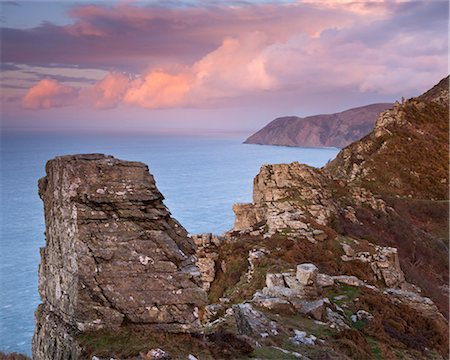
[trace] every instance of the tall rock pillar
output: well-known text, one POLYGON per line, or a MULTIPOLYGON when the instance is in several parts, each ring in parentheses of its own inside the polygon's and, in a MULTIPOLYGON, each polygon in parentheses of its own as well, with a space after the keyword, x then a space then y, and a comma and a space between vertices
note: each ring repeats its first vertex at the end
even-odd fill
POLYGON ((46 164, 46 176, 39 180, 39 193, 44 203, 46 230, 46 247, 41 249, 41 262, 39 270, 39 291, 43 302, 36 313, 36 328, 33 340, 33 356, 35 360, 77 358, 81 350, 72 340, 78 333, 106 328, 115 328, 132 323, 147 326, 151 329, 165 331, 190 331, 196 329, 199 325, 197 308, 207 303, 206 294, 201 287, 200 275, 194 258, 195 246, 184 228, 174 219, 162 201, 163 197, 156 187, 155 182, 146 165, 138 162, 121 161, 112 157, 98 154, 59 156, 46 164))

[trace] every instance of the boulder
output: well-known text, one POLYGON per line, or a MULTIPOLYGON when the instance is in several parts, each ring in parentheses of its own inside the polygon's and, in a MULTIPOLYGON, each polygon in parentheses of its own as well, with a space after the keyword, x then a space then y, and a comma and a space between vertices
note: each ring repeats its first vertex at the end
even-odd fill
POLYGON ((251 304, 247 303, 239 304, 233 306, 233 311, 235 318, 237 330, 238 334, 257 338, 266 337, 262 334, 276 335, 278 334, 277 327, 276 323, 270 320, 262 313, 254 308, 251 304))
POLYGON ((308 285, 312 285, 316 283, 317 273, 318 275, 318 268, 313 264, 309 263, 305 263, 303 264, 297 265, 297 269, 296 276, 301 285, 307 286, 308 285))
POLYGON ((333 286, 334 284, 334 280, 332 276, 325 274, 320 273, 318 274, 317 275, 316 282, 319 287, 326 287, 333 286))
POLYGON ((285 285, 285 283, 283 275, 278 273, 267 273, 266 276, 266 285, 268 288, 277 287, 284 287, 285 285))

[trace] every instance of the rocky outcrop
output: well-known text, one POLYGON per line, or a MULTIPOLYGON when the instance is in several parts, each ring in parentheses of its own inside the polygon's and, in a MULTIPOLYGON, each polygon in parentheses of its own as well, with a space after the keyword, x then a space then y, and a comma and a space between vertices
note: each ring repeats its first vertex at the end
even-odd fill
POLYGON ((404 274, 400 267, 398 252, 397 248, 388 247, 384 247, 368 243, 366 243, 365 249, 357 249, 359 242, 353 239, 354 247, 347 243, 343 243, 342 245, 345 255, 340 256, 343 261, 358 261, 369 264, 377 279, 383 281, 387 287, 397 287, 402 284, 405 280, 404 274))
POLYGON ((244 143, 251 144, 276 145, 311 147, 344 147, 355 141, 360 139, 372 130, 378 115, 383 111, 390 108, 393 104, 389 103, 382 103, 369 105, 351 109, 338 113, 334 114, 310 116, 303 118, 293 116, 277 118, 260 130, 248 138, 244 143))
POLYGON ((220 237, 207 232, 207 234, 200 234, 192 235, 192 238, 197 247, 196 253, 197 261, 196 263, 199 269, 201 275, 202 287, 205 291, 208 291, 212 282, 214 281, 216 273, 216 262, 219 256, 219 248, 224 239, 220 237))
POLYGON ((326 236, 322 230, 312 227, 311 220, 322 225, 326 225, 337 210, 336 204, 328 187, 330 179, 321 174, 319 170, 306 165, 295 162, 291 164, 264 165, 254 180, 253 197, 253 204, 238 204, 233 207, 236 216, 234 227, 236 231, 246 230, 258 227, 264 227, 266 233, 272 234, 278 231, 292 232, 304 236, 313 242, 325 240, 326 236))
POLYGON ((57 157, 46 164, 47 175, 39 181, 39 193, 44 203, 46 230, 46 247, 41 250, 41 262, 39 270, 39 290, 43 303, 37 313, 36 331, 33 341, 34 359, 53 359, 78 358, 74 354, 80 350, 72 342, 73 334, 105 328, 112 329, 120 327, 124 323, 134 323, 165 331, 189 331, 199 327, 198 307, 206 304, 206 294, 201 287, 200 273, 195 261, 195 245, 183 227, 172 217, 162 201, 163 197, 156 187, 153 177, 149 174, 147 166, 141 163, 124 161, 100 154, 57 157), (58 336, 52 333, 56 327, 58 336))

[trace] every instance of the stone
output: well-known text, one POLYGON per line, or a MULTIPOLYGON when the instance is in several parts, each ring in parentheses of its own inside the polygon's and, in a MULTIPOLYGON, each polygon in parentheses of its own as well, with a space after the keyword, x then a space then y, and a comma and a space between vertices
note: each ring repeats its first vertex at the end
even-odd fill
POLYGON ((266 256, 266 251, 262 249, 253 249, 249 251, 247 261, 248 259, 249 266, 248 270, 246 274, 247 282, 250 282, 253 278, 256 267, 259 261, 266 256))
POLYGON ((195 254, 197 260, 196 264, 199 270, 202 284, 202 288, 206 291, 209 291, 211 284, 215 278, 218 266, 217 262, 219 258, 219 248, 225 239, 210 233, 205 234, 196 234, 191 236, 196 246, 197 246, 195 254))
POLYGON ((291 301, 297 310, 302 313, 310 316, 316 320, 323 320, 326 307, 331 305, 331 304, 328 298, 322 298, 324 299, 310 300, 299 299, 291 301))
POLYGON ((290 301, 286 299, 277 297, 271 297, 265 294, 261 291, 256 291, 252 298, 251 302, 261 307, 265 308, 274 312, 281 312, 285 314, 291 313, 293 314, 296 312, 290 301))
POLYGON ((416 310, 426 317, 431 319, 435 319, 439 321, 446 321, 434 303, 430 298, 422 296, 416 292, 410 291, 391 288, 387 288, 384 292, 392 302, 398 304, 400 303, 408 306, 416 310))
POLYGON ((155 348, 157 349, 153 349, 149 350, 147 354, 145 355, 144 360, 167 360, 171 359, 171 358, 170 354, 163 350, 159 348, 155 348))
POLYGON ((308 336, 306 332, 298 330, 294 330, 294 335, 292 339, 291 339, 293 344, 296 345, 302 345, 300 344, 307 345, 315 345, 315 343, 317 339, 317 337, 313 335, 312 334, 308 336))
POLYGON ((225 305, 221 304, 210 304, 204 307, 204 311, 205 321, 208 322, 209 322, 219 316, 220 313, 224 312, 225 308, 226 308, 225 305))
POLYGON ((298 294, 299 296, 299 292, 287 287, 281 286, 275 286, 270 288, 266 287, 262 289, 262 293, 269 297, 288 298, 286 299, 297 297, 298 294))
POLYGON ((316 282, 319 287, 326 287, 333 286, 334 284, 334 280, 332 276, 325 274, 320 273, 318 274, 317 275, 316 282))
POLYGON ((359 261, 368 263, 378 280, 382 280, 388 287, 400 287, 405 281, 404 273, 401 269, 397 249, 390 247, 384 247, 372 244, 369 244, 371 251, 355 251, 349 244, 341 244, 345 253, 342 257, 342 261, 359 261))
POLYGON ((358 287, 363 285, 364 283, 359 279, 355 276, 340 275, 338 276, 334 276, 332 277, 334 281, 335 282, 345 284, 352 286, 358 287))
POLYGON ((282 274, 267 273, 266 276, 266 285, 268 288, 277 287, 284 287, 285 285, 284 278, 282 274))
POLYGON ((330 326, 331 327, 336 329, 339 330, 349 329, 349 326, 346 324, 343 316, 335 312, 329 308, 326 308, 326 312, 325 317, 330 326))
POLYGON ((264 333, 268 333, 270 335, 278 335, 277 327, 276 323, 270 320, 262 313, 254 308, 251 304, 247 303, 243 303, 232 306, 235 318, 237 330, 238 334, 252 337, 260 337, 260 334, 264 333))
POLYGON ((308 263, 304 263, 304 264, 297 265, 297 269, 296 276, 301 285, 311 285, 315 284, 317 275, 318 273, 318 268, 313 264, 308 263))
MULTIPOLYGON (((288 229, 290 234, 298 234, 309 229, 308 223, 310 218, 322 225, 327 225, 333 214, 337 214, 337 203, 333 200, 331 191, 327 186, 331 180, 323 173, 312 167, 296 162, 289 164, 263 165, 254 180, 253 191, 253 203, 245 204, 234 204, 233 209, 235 216, 234 232, 264 227, 264 231, 272 235, 280 231, 284 232, 288 229)), ((314 235, 312 230, 310 237, 312 241, 324 241, 327 237, 325 233, 314 235)))
POLYGON ((355 251, 354 250, 350 245, 343 243, 342 246, 343 249, 345 254, 346 255, 350 257, 354 256, 355 255, 355 251))
POLYGON ((366 322, 373 320, 374 316, 368 312, 364 310, 358 310, 355 315, 356 320, 359 321, 368 321, 366 322))
MULTIPOLYGON (((113 329, 121 326, 125 318, 129 322, 169 331, 190 331, 200 327, 197 308, 207 303, 206 293, 201 287, 200 273, 195 263, 195 244, 181 225, 173 218, 163 203, 163 198, 145 164, 120 160, 101 154, 60 156, 46 163, 46 177, 39 180, 39 194, 44 203, 46 230, 46 247, 41 249, 41 261, 39 269, 39 291, 47 317, 60 321, 62 327, 78 333, 103 328, 113 329)), ((50 339, 63 348, 54 351, 66 351, 63 342, 48 336, 50 329, 42 316, 38 316, 33 344, 33 357, 37 360, 46 359, 50 339)), ((56 360, 61 358, 59 354, 49 357, 56 360)))

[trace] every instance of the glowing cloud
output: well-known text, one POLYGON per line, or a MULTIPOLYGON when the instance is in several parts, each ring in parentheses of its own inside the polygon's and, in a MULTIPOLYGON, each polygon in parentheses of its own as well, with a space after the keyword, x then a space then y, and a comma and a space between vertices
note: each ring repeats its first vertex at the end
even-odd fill
POLYGON ((65 86, 54 80, 50 79, 43 79, 36 84, 36 85, 29 89, 22 101, 22 107, 29 109, 46 109, 54 107, 60 107, 69 105, 74 103, 78 95, 77 90, 70 86, 65 86))
POLYGON ((129 78, 123 74, 117 73, 110 73, 103 78, 103 79, 92 86, 86 88, 81 91, 80 98, 81 102, 90 104, 97 109, 108 109, 116 107, 121 103, 126 92, 129 86, 129 78))
POLYGON ((126 93, 123 101, 126 103, 138 105, 142 107, 151 109, 172 107, 184 104, 186 100, 186 96, 191 87, 191 80, 190 76, 183 74, 172 75, 168 73, 158 70, 149 72, 143 79, 137 79, 131 82, 130 87, 126 93))

